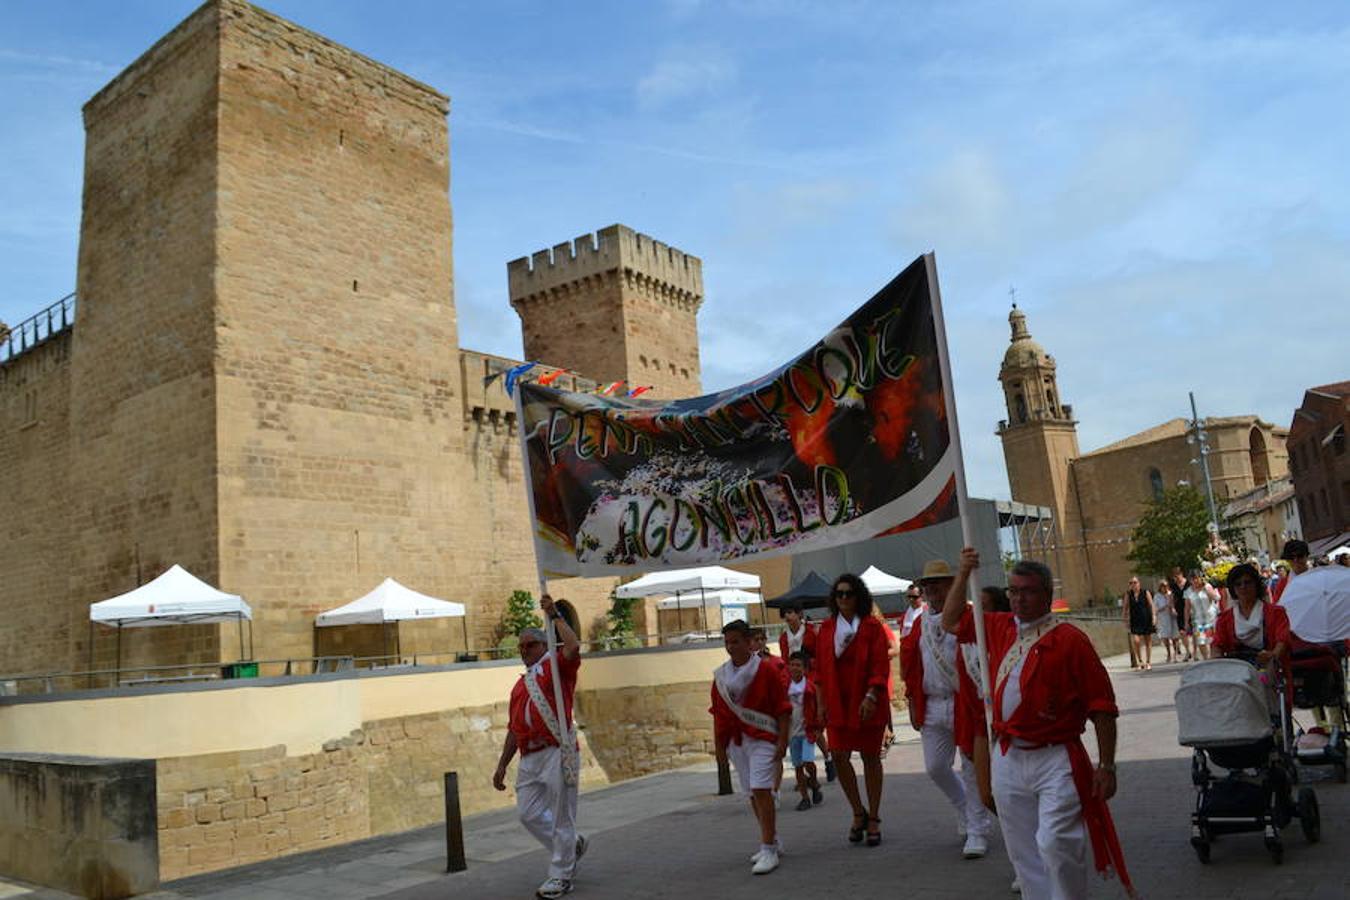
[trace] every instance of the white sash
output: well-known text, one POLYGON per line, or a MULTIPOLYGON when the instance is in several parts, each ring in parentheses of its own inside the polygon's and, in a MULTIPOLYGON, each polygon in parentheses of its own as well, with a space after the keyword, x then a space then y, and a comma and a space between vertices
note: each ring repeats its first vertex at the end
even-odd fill
POLYGON ((980 663, 980 656, 978 646, 974 644, 961 645, 960 650, 965 668, 975 686, 980 699, 984 699, 988 695, 984 684, 985 678, 984 668, 980 663))
MULTIPOLYGON (((574 785, 578 783, 579 769, 579 754, 575 745, 570 741, 564 739, 559 719, 549 702, 538 680, 539 676, 535 669, 531 668, 523 676, 527 692, 532 703, 549 733, 559 744, 564 780, 567 785, 574 785)), ((555 664, 555 677, 561 677, 560 668, 555 664)), ((553 657, 546 657, 546 661, 552 661, 553 657)))
POLYGON ((995 692, 1001 692, 1009 675, 1032 647, 1043 637, 1052 631, 1062 623, 1052 619, 1020 635, 1004 656, 1000 664, 995 680, 995 692))
POLYGON ((936 663, 938 672, 954 694, 958 691, 958 685, 957 674, 952 664, 942 651, 942 636, 947 633, 942 628, 940 619, 932 619, 925 617, 921 623, 921 638, 928 647, 931 656, 936 663))
MULTIPOLYGON (((730 692, 722 676, 723 670, 720 666, 714 673, 714 683, 723 701, 733 713, 743 724, 761 731, 778 735, 778 720, 774 717, 761 712, 743 707, 731 699, 730 692)), ((759 669, 756 665, 756 674, 759 669)))

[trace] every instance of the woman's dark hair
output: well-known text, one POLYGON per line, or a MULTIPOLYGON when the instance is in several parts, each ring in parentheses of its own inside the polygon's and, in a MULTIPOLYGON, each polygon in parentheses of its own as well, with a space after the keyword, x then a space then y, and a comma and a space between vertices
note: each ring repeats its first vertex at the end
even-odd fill
POLYGON ((791 611, 798 613, 799 615, 803 614, 803 609, 802 605, 799 601, 796 601, 782 605, 779 609, 780 619, 786 619, 787 613, 791 611))
POLYGON ((850 587, 855 598, 855 612, 857 616, 862 617, 871 616, 874 604, 872 595, 864 582, 857 575, 845 573, 838 576, 833 582, 828 604, 830 614, 834 615, 839 612, 833 589, 843 582, 850 587))
POLYGON ((1000 612, 1011 612, 1011 608, 1005 588, 998 586, 991 585, 981 588, 981 596, 987 596, 992 602, 993 611, 1000 612))
POLYGON ((1267 600, 1267 590, 1265 582, 1256 566, 1250 563, 1243 563, 1233 567, 1227 575, 1225 584, 1232 596, 1236 598, 1235 585, 1238 580, 1244 577, 1249 577, 1256 583, 1258 600, 1267 600))

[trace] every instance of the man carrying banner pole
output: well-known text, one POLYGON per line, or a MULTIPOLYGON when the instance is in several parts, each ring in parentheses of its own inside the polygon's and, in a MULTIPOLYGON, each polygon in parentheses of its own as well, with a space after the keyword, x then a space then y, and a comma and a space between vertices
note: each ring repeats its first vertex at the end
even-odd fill
POLYGON ((545 630, 527 627, 519 634, 519 652, 527 668, 513 688, 509 705, 509 727, 493 781, 495 789, 504 791, 507 766, 518 751, 520 755, 516 783, 517 807, 522 824, 551 854, 548 877, 535 894, 542 900, 551 900, 570 892, 577 861, 586 850, 588 840, 575 829, 579 773, 579 755, 570 722, 580 657, 580 642, 548 594, 542 594, 541 605, 549 621, 545 630), (555 625, 562 644, 558 647, 554 635, 555 625))

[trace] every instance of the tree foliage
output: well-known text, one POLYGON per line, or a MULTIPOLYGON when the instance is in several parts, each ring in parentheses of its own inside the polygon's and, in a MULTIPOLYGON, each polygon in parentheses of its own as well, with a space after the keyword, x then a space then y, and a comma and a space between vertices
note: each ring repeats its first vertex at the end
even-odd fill
POLYGON ((1209 516, 1203 495, 1191 485, 1179 485, 1164 490, 1160 497, 1149 503, 1131 537, 1133 546, 1127 558, 1133 562, 1141 574, 1161 577, 1170 573, 1175 566, 1187 570, 1195 568, 1209 544, 1209 516))
POLYGON ((507 602, 500 627, 499 649, 505 652, 513 652, 518 645, 518 633, 525 628, 542 628, 544 620, 535 612, 536 604, 531 592, 516 589, 511 595, 507 602))

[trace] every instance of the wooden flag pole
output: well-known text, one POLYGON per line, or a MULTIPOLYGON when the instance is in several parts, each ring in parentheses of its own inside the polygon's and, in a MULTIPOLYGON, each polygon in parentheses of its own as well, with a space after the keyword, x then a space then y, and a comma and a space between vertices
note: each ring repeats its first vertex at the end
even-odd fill
MULTIPOLYGON (((925 266, 932 304, 941 375, 944 386, 944 401, 952 449, 955 453, 955 485, 963 546, 973 546, 973 524, 968 514, 968 498, 957 413, 947 340, 934 254, 930 252, 924 255, 925 266)), ((974 577, 968 580, 968 600, 973 606, 973 617, 985 709, 986 732, 992 744, 992 693, 983 610, 974 577)))

